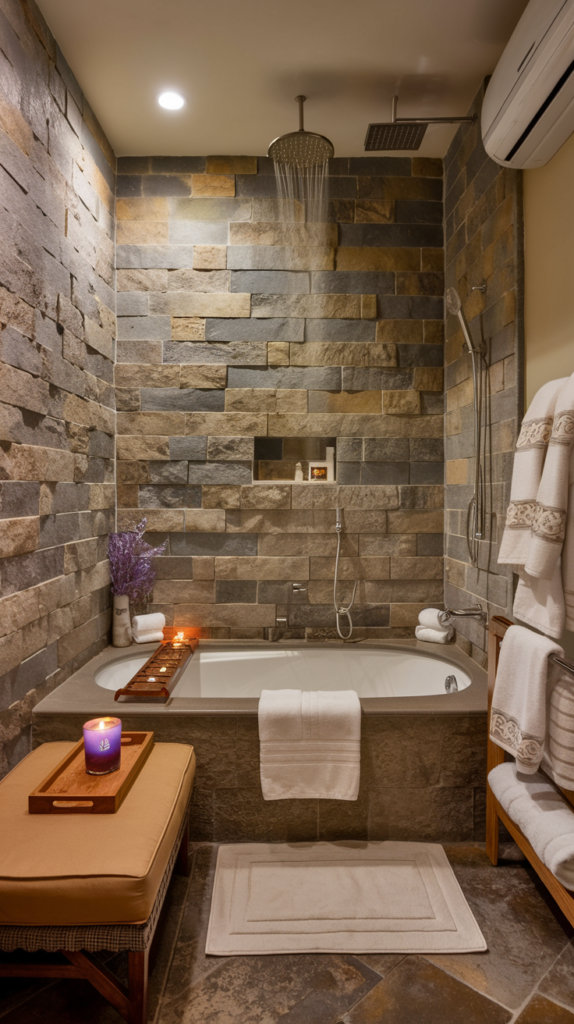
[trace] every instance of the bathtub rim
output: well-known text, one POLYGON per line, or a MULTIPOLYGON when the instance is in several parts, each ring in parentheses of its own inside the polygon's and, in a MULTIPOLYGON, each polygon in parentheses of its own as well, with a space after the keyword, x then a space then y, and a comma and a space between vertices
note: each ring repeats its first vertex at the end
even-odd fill
MULTIPOLYGON (((258 698, 170 698, 166 704, 123 703, 113 701, 113 691, 102 688, 95 681, 95 672, 112 662, 138 653, 150 655, 159 645, 152 643, 121 648, 107 647, 89 661, 39 702, 33 710, 32 716, 84 714, 88 717, 113 714, 120 717, 123 709, 126 716, 153 716, 159 714, 198 716, 257 716, 258 698)), ((471 685, 455 693, 424 696, 360 698, 363 715, 399 714, 485 714, 487 709, 487 672, 455 645, 439 645, 411 639, 361 641, 355 646, 368 649, 406 651, 444 662, 467 673, 471 679, 471 685)), ((262 640, 200 640, 200 647, 259 649, 283 644, 262 640)), ((347 646, 341 641, 290 641, 284 642, 284 646, 321 649, 347 646)))

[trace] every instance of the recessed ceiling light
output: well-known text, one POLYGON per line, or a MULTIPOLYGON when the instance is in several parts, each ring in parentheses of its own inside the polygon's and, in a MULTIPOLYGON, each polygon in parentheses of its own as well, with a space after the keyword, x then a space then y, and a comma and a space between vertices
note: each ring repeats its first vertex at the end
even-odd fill
POLYGON ((185 99, 183 95, 171 90, 161 92, 156 99, 161 107, 167 110, 180 110, 185 104, 185 99))

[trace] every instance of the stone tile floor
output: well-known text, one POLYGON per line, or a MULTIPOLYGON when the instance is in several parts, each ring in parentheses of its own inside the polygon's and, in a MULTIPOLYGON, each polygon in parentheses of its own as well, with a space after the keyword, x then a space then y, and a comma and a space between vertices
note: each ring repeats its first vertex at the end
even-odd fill
MULTIPOLYGON (((190 879, 175 877, 169 891, 153 951, 150 979, 150 1024, 377 1024, 570 1024, 574 1024, 574 957, 573 930, 525 863, 508 863, 493 869, 480 846, 445 846, 457 877, 488 942, 488 953, 452 956, 340 955, 205 957, 204 949, 217 847, 199 844, 194 851, 194 866, 190 879)), ((87 983, 70 981, 51 982, 2 979, 0 990, 0 1017, 3 1024, 117 1024, 122 1019, 87 983)), ((108 962, 120 976, 126 966, 118 954, 108 962)))

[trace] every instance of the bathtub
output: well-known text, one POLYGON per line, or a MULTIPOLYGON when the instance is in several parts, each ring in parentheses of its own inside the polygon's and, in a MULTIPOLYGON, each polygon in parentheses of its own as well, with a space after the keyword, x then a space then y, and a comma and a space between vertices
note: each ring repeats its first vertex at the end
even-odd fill
MULTIPOLYGON (((184 669, 171 694, 172 699, 225 698, 229 699, 258 698, 263 689, 293 688, 303 690, 355 690, 360 698, 387 698, 445 696, 447 692, 446 679, 455 677, 457 690, 463 690, 471 685, 471 678, 462 668, 442 659, 416 652, 379 648, 363 648, 359 645, 339 647, 276 646, 232 647, 228 644, 210 645, 208 650, 200 646, 184 669)), ((95 683, 105 690, 116 691, 127 684, 133 676, 147 661, 149 653, 130 652, 95 670, 95 683)))
POLYGON ((101 715, 119 715, 124 729, 153 731, 156 742, 192 743, 198 759, 190 824, 193 841, 250 842, 388 839, 439 842, 484 839, 487 686, 486 673, 454 645, 445 648, 409 639, 344 645, 340 642, 275 644, 263 641, 202 641, 165 704, 114 701, 114 694, 149 659, 157 644, 122 649, 106 648, 35 706, 32 717, 32 745, 48 741, 81 739, 83 722, 101 715), (259 775, 258 698, 262 688, 355 689, 361 700, 361 787, 358 801, 263 801, 259 775), (445 677, 455 675, 459 692, 445 693, 445 677))

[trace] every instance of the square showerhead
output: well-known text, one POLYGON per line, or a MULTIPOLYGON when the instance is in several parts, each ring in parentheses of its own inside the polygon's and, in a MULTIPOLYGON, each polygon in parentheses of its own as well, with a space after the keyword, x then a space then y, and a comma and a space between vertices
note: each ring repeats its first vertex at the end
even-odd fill
POLYGON ((388 123, 369 124, 364 147, 366 151, 418 150, 425 134, 427 127, 426 123, 420 123, 400 121, 388 123))

